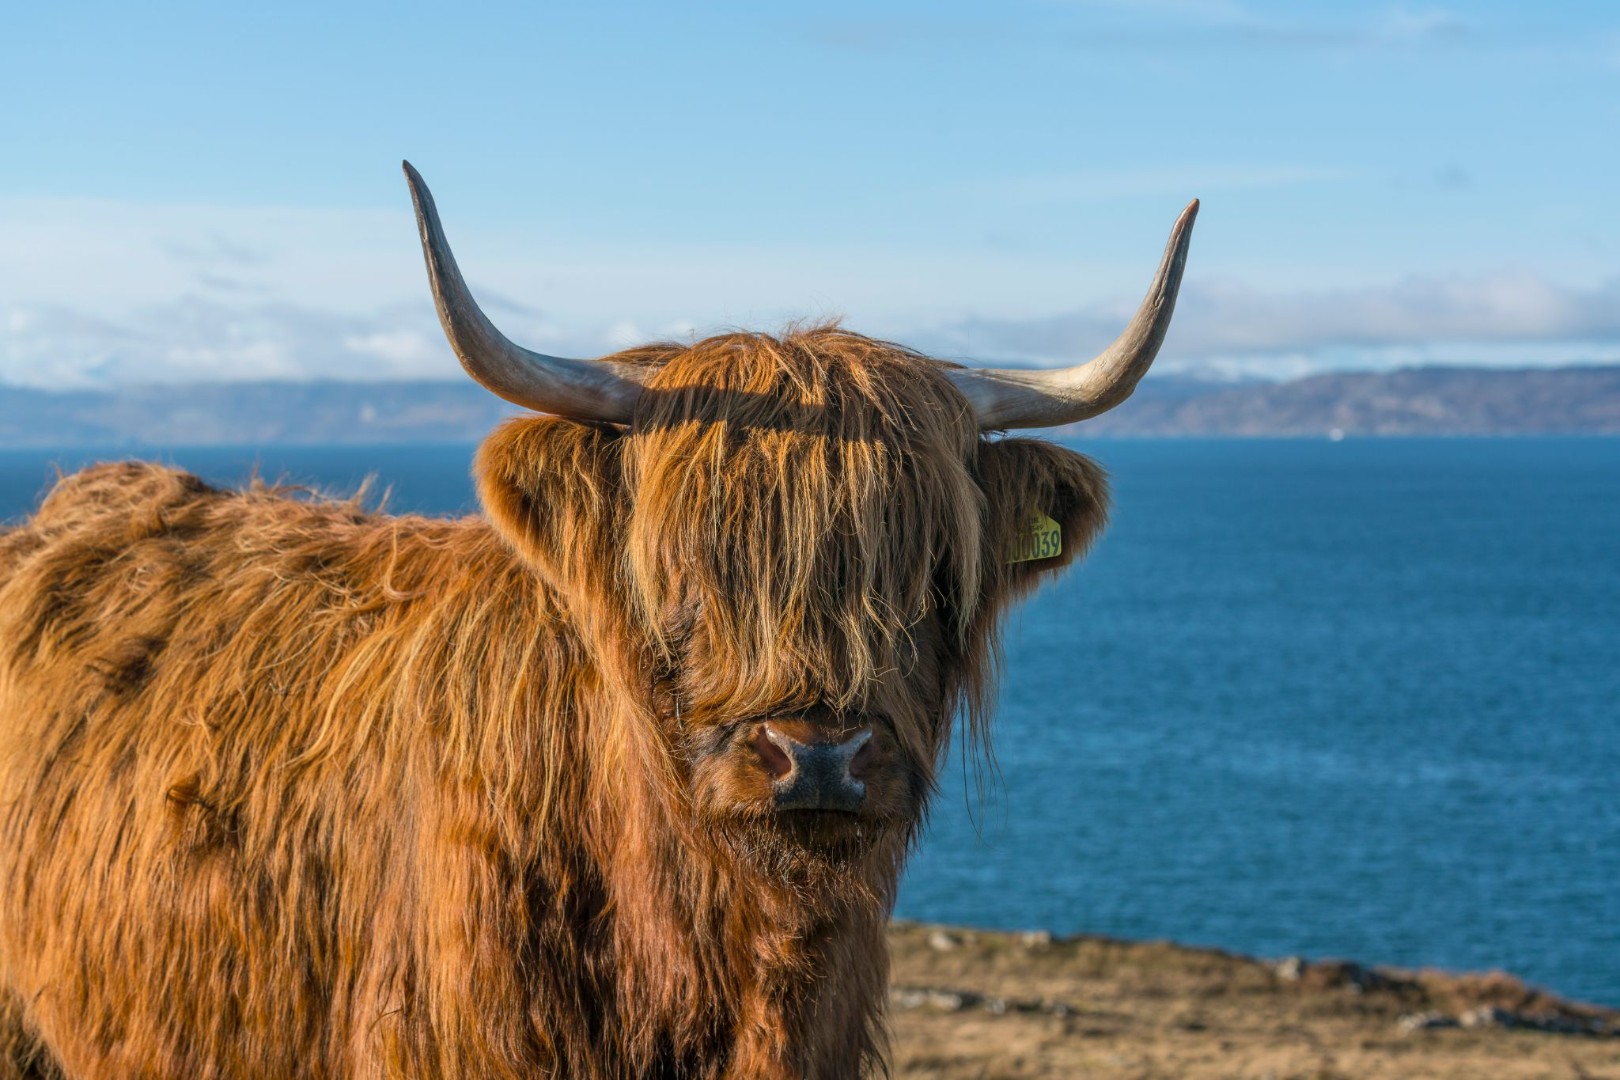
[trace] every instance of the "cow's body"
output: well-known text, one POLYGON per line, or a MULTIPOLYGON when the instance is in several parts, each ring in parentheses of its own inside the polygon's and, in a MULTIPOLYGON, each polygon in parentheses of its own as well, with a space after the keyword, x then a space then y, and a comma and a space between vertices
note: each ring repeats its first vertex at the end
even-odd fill
POLYGON ((0 875, 0 979, 57 1059, 74 1075, 447 1075, 498 1076, 549 1057, 524 1020, 536 997, 599 995, 603 987, 511 983, 540 934, 589 939, 569 922, 590 905, 600 908, 605 884, 579 849, 586 838, 555 820, 578 812, 586 773, 558 767, 587 757, 588 726, 563 723, 579 690, 579 648, 548 593, 483 523, 374 518, 342 505, 297 504, 270 494, 221 494, 166 468, 107 466, 64 480, 31 524, 0 539, 0 875), (544 902, 520 869, 540 857, 577 880, 550 873, 544 902), (527 627, 527 640, 497 656, 485 646, 527 627))
MULTIPOLYGON (((1101 526, 1107 501, 1101 472, 1083 456, 1042 442, 982 437, 984 411, 999 419, 1033 393, 1017 373, 987 397, 935 360, 832 327, 643 348, 540 380, 538 404, 608 403, 612 424, 538 415, 511 421, 483 443, 476 471, 485 517, 454 521, 392 516, 275 491, 222 492, 157 465, 105 465, 63 480, 31 521, 0 535, 0 1077, 673 1077, 719 1080, 852 1077, 881 1066, 886 917, 956 715, 980 735, 992 689, 995 623, 1011 599, 1081 554, 1101 526), (1035 513, 1056 520, 1063 552, 1031 563, 1007 559, 1035 513)), ((464 297, 428 204, 423 228, 445 324, 474 377, 516 400, 547 357, 471 357, 497 339, 464 297)), ((1161 302, 1151 311, 1148 360, 1169 314, 1161 302)), ((1186 214, 1171 249, 1184 258, 1186 214)))
MULTIPOLYGON (((882 931, 912 821, 884 840, 801 865, 757 866, 693 832, 682 798, 657 776, 669 752, 635 745, 626 707, 659 707, 651 687, 621 685, 644 661, 606 656, 627 643, 626 616, 606 583, 629 536, 610 536, 609 518, 556 514, 572 536, 539 572, 497 528, 522 510, 458 521, 387 517, 271 491, 223 493, 170 468, 131 464, 98 467, 62 481, 31 522, 0 537, 0 887, 0 978, 16 1040, 39 1044, 72 1076, 691 1076, 852 1075, 878 1057, 886 959, 882 931)), ((518 420, 485 446, 484 499, 496 503, 501 462, 545 458, 560 462, 621 438, 565 421, 518 420)), ((1100 522, 1101 479, 1080 457, 1041 444, 1005 442, 994 456, 1026 448, 1058 468, 1016 470, 1047 490, 1061 477, 1076 548, 1100 522)), ((889 688, 947 709, 959 648, 935 642, 941 652, 889 688)), ((865 539, 911 548, 916 518, 865 539)), ((937 753, 946 717, 934 715, 926 755, 937 753)), ((764 520, 757 545, 788 541, 764 520)), ((907 507, 873 487, 870 506, 907 507)))

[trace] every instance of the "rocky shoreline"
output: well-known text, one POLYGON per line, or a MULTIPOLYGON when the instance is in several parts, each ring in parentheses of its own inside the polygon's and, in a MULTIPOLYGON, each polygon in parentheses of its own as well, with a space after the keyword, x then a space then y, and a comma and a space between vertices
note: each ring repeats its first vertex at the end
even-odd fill
POLYGON ((1008 933, 897 922, 889 934, 894 957, 890 1002, 896 1076, 950 1079, 1044 1077, 1160 1077, 1193 1080, 1218 1077, 1343 1078, 1469 1077, 1508 1080, 1533 1077, 1620 1078, 1620 1010, 1568 1001, 1500 972, 1465 974, 1372 967, 1347 961, 1265 960, 1160 942, 1129 942, 1097 937, 1058 938, 1044 932, 1008 933))

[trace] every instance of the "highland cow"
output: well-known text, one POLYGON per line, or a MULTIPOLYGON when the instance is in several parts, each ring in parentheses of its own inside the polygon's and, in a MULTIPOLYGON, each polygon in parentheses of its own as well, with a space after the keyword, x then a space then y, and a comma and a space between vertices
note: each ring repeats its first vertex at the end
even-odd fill
POLYGON ((507 341, 475 305, 451 257, 428 191, 407 164, 437 307, 453 348, 475 380, 540 414, 509 421, 481 445, 474 470, 485 516, 456 521, 394 516, 270 489, 219 491, 180 471, 146 464, 101 465, 60 481, 30 521, 0 535, 0 1075, 11 1077, 546 1077, 837 1078, 884 1069, 885 923, 955 722, 981 738, 993 687, 996 622, 1012 600, 1083 553, 1105 521, 1105 477, 1080 453, 995 432, 1075 422, 1119 403, 1150 365, 1169 323, 1197 203, 1178 220, 1149 298, 1114 347, 1068 371, 969 370, 832 326, 641 347, 593 362, 542 356, 507 341))

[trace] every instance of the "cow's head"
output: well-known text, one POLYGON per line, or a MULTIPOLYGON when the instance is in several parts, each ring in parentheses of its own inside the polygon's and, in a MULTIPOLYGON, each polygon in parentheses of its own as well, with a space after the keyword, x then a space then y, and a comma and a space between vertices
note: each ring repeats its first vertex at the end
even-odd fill
POLYGON ((1150 294, 1125 334, 1099 358, 1065 371, 968 369, 830 325, 647 346, 589 362, 533 354, 507 340, 478 309, 458 272, 425 185, 407 164, 438 312, 453 347, 471 376, 500 396, 547 415, 514 420, 491 436, 478 457, 479 493, 498 531, 559 591, 601 667, 642 720, 640 765, 669 778, 672 795, 715 835, 766 860, 839 862, 903 850, 920 817, 955 714, 979 728, 991 694, 996 618, 1012 598, 1082 554, 1104 523, 1107 497, 1103 473, 1089 458, 1045 442, 994 436, 1005 429, 1065 424, 1100 413, 1127 397, 1153 359, 1170 321, 1197 203, 1178 220, 1150 294), (1030 543, 1031 522, 1045 518, 1044 535, 1030 543))

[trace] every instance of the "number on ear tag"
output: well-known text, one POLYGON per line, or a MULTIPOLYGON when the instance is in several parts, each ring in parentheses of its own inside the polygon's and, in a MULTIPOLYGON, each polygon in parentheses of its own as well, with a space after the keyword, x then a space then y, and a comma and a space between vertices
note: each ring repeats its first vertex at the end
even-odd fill
POLYGON ((1014 538, 1008 561, 1014 563, 1052 558, 1062 554, 1062 530, 1060 524, 1043 513, 1036 512, 1029 520, 1025 529, 1014 538))

